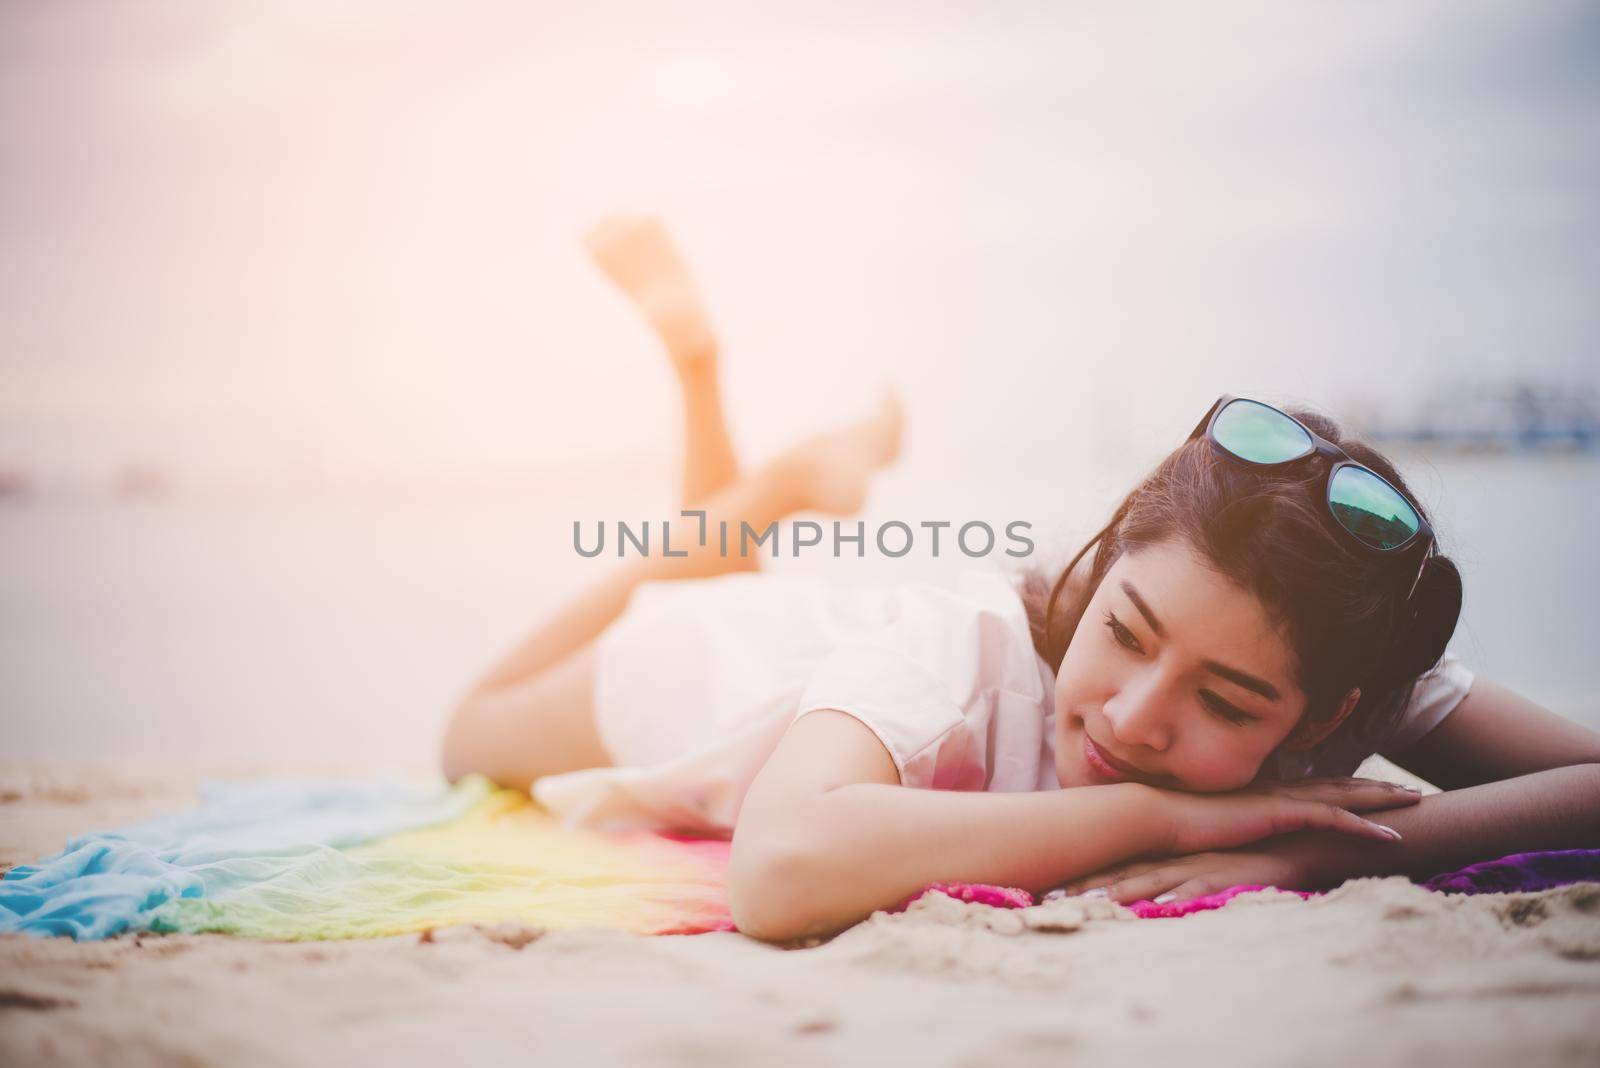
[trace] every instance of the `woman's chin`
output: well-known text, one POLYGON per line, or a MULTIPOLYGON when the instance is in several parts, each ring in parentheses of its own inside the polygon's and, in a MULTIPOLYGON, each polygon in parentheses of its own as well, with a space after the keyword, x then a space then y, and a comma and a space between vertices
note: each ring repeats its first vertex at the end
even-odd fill
POLYGON ((1064 789, 1088 785, 1089 783, 1082 771, 1069 767, 1064 767, 1063 762, 1058 761, 1055 768, 1059 786, 1064 789))

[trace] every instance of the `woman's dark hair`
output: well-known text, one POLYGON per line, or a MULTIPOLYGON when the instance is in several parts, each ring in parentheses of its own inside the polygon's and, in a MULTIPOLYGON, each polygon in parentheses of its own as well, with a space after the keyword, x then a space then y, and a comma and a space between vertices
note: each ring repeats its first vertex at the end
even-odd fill
MULTIPOLYGON (((1220 573, 1258 597, 1297 656, 1298 683, 1309 699, 1302 724, 1313 724, 1334 716, 1345 694, 1358 685, 1362 694, 1351 716, 1309 754, 1314 763, 1328 746, 1354 738, 1375 753, 1396 725, 1418 678, 1438 663, 1455 628, 1462 600, 1461 578, 1453 562, 1436 552, 1428 559, 1409 603, 1406 597, 1419 565, 1417 550, 1402 550, 1393 557, 1368 550, 1337 528, 1326 503, 1327 462, 1318 460, 1254 469, 1224 457, 1203 438, 1195 438, 1173 452, 1122 501, 1106 524, 1052 580, 1038 570, 1022 571, 1020 588, 1037 652, 1057 673, 1090 598, 1113 563, 1126 552, 1174 539, 1184 541, 1220 573), (1086 581, 1069 585, 1068 578, 1092 548, 1094 553, 1086 581)), ((1391 463, 1369 445, 1347 436, 1327 416, 1297 408, 1285 410, 1416 500, 1391 463)))

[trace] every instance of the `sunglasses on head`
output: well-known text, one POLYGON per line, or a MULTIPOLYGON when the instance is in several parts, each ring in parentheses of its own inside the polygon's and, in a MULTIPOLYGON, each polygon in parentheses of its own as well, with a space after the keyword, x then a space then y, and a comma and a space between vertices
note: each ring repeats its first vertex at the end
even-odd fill
POLYGON ((1434 546, 1434 532, 1415 504, 1382 476, 1352 459, 1343 449, 1319 435, 1289 414, 1259 401, 1225 395, 1219 398, 1190 435, 1190 440, 1203 436, 1224 456, 1248 466, 1267 467, 1296 462, 1317 454, 1328 459, 1330 467, 1326 485, 1326 504, 1338 527, 1371 551, 1396 555, 1423 545, 1422 561, 1407 598, 1413 593, 1434 546))

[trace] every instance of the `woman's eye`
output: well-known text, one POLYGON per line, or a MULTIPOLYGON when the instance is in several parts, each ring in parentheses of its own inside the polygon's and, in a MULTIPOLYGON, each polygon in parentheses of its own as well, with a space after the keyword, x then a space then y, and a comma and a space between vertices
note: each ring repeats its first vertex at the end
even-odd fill
POLYGON ((1250 715, 1237 708, 1210 691, 1201 690, 1199 694, 1203 704, 1210 710, 1233 723, 1240 725, 1246 725, 1255 721, 1256 717, 1250 715))
POLYGON ((1111 631, 1118 643, 1134 652, 1142 652, 1142 647, 1131 631, 1112 613, 1108 611, 1105 617, 1106 625, 1111 631))

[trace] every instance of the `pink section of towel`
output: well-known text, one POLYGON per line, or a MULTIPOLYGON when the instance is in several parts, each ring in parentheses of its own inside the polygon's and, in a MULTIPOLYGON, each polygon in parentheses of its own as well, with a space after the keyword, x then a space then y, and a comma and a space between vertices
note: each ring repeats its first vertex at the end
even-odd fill
MULTIPOLYGON (((1024 889, 969 883, 938 883, 925 888, 891 911, 901 911, 914 901, 930 892, 940 892, 959 900, 1004 908, 1025 908, 1034 904, 1033 895, 1024 889)), ((1148 899, 1132 903, 1126 906, 1141 918, 1162 918, 1183 916, 1196 912, 1220 908, 1240 894, 1269 888, 1254 884, 1235 886, 1217 893, 1178 902, 1157 903, 1148 899)), ((1310 891, 1289 891, 1303 898, 1314 896, 1310 891)))
MULTIPOLYGON (((889 911, 898 913, 926 894, 938 892, 961 901, 1008 909, 1025 908, 1036 904, 1033 895, 1025 889, 985 884, 958 882, 944 882, 933 884, 914 894, 889 911)), ((1240 894, 1269 888, 1253 884, 1235 886, 1217 893, 1179 902, 1157 903, 1148 899, 1127 905, 1139 918, 1162 918, 1179 917, 1202 911, 1220 908, 1240 894)), ((726 863, 731 846, 728 841, 707 839, 692 835, 657 831, 655 835, 675 842, 686 849, 726 863)), ((736 930, 730 919, 718 923, 662 933, 694 933, 705 930, 736 930)), ((1303 891, 1291 891, 1306 899, 1315 894, 1303 891)))
POLYGON ((913 902, 931 892, 939 892, 962 901, 987 905, 1000 908, 1025 908, 1035 903, 1030 892, 1021 889, 983 884, 976 884, 956 882, 934 884, 911 896, 890 912, 902 911, 913 902))
MULTIPOLYGON (((1179 902, 1156 903, 1150 900, 1135 902, 1127 906, 1141 918, 1154 918, 1183 916, 1195 912, 1219 908, 1240 894, 1271 888, 1260 885, 1249 884, 1235 886, 1219 892, 1179 902)), ((1291 890, 1283 892, 1295 893, 1303 899, 1315 896, 1313 892, 1291 890)))

